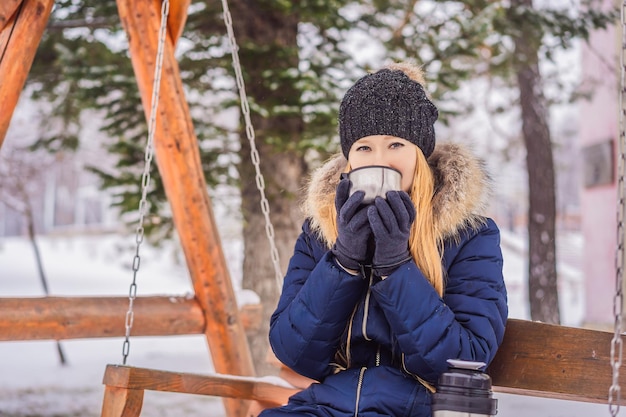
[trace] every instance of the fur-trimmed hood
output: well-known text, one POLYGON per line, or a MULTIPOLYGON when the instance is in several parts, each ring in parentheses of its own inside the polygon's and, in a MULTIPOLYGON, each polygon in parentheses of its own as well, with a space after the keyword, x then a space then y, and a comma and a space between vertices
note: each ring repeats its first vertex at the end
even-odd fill
MULTIPOLYGON (((435 177, 434 216, 436 234, 441 240, 458 237, 459 231, 464 228, 475 228, 484 222, 483 214, 487 206, 491 188, 491 180, 482 161, 472 154, 468 148, 458 144, 447 143, 437 145, 428 160, 435 177)), ((333 225, 331 208, 334 204, 335 190, 340 178, 340 174, 345 171, 347 162, 342 154, 337 154, 314 172, 307 187, 304 208, 305 215, 310 219, 312 228, 330 247, 334 239, 332 235, 333 225)))

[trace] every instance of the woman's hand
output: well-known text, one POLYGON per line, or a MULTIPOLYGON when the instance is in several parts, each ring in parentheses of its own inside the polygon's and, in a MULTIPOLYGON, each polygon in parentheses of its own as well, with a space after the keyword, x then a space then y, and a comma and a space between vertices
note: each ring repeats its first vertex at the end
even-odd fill
POLYGON ((376 197, 374 204, 368 208, 368 219, 374 236, 375 246, 373 261, 373 267, 377 275, 382 276, 389 275, 401 265, 407 262, 411 259, 408 247, 408 243, 411 227, 416 215, 416 210, 408 194, 403 191, 388 191, 385 199, 381 197, 376 197))
POLYGON ((368 262, 368 240, 372 233, 368 219, 367 206, 363 206, 362 203, 365 193, 362 191, 357 191, 349 197, 350 179, 344 178, 338 183, 335 200, 335 204, 337 212, 337 221, 338 237, 332 249, 332 251, 340 265, 345 268, 358 271, 362 265, 368 262))

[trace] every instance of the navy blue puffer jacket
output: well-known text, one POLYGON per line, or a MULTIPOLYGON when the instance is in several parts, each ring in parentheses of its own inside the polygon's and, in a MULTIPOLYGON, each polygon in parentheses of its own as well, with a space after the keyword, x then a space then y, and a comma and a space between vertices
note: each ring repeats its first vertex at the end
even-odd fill
MULTIPOLYGON (((478 203, 469 189, 453 204, 465 204, 449 228, 438 228, 445 234, 443 260, 445 275, 445 292, 441 298, 413 261, 404 264, 384 280, 371 274, 352 276, 337 265, 314 215, 304 223, 288 268, 280 300, 271 320, 270 343, 277 358, 293 370, 319 382, 291 398, 287 406, 263 411, 262 417, 290 414, 303 414, 321 416, 378 416, 382 415, 422 417, 430 416, 431 388, 448 366, 447 359, 460 359, 490 363, 503 339, 507 315, 506 291, 503 279, 499 231, 493 220, 472 214, 478 203), (469 193, 471 201, 465 201, 469 193)), ((429 161, 445 177, 451 174, 445 158, 454 150, 454 161, 461 154, 473 159, 456 147, 439 147, 429 161)), ((455 184, 439 183, 439 193, 456 191, 460 176, 456 175, 455 184)), ((462 167, 463 173, 469 179, 481 178, 482 169, 467 173, 468 167, 462 167)), ((323 175, 333 178, 337 169, 331 169, 323 175)), ((319 190, 310 197, 319 202, 319 190)), ((322 186, 322 190, 334 188, 331 184, 322 186)), ((450 202, 450 194, 443 201, 450 202)))

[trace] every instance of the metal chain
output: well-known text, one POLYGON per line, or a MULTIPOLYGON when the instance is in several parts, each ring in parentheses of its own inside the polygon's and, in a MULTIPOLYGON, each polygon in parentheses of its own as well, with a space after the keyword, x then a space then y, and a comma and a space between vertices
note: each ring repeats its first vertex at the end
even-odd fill
POLYGON ((615 417, 619 412, 621 400, 621 389, 619 383, 619 373, 623 357, 622 327, 623 313, 623 276, 625 264, 624 228, 624 218, 626 206, 624 187, 626 151, 625 143, 626 138, 624 129, 626 106, 625 100, 626 74, 625 50, 626 46, 626 0, 623 0, 621 10, 622 34, 621 63, 620 68, 621 72, 619 100, 619 121, 620 125, 618 167, 618 181, 617 186, 618 190, 617 231, 616 270, 615 293, 613 303, 613 308, 615 321, 614 326, 614 333, 611 343, 611 353, 612 381, 609 391, 608 405, 611 416, 615 417))
POLYGON ((161 11, 161 21, 158 39, 158 44, 151 101, 151 105, 148 129, 148 137, 145 149, 145 162, 141 182, 141 188, 142 192, 139 207, 139 216, 138 225, 136 229, 136 249, 132 264, 133 276, 129 291, 129 305, 125 320, 125 338, 122 349, 123 359, 123 363, 125 366, 130 350, 130 333, 133 325, 134 315, 133 307, 137 292, 136 280, 140 265, 140 257, 139 253, 140 247, 144 239, 144 218, 147 212, 147 194, 150 181, 150 172, 151 164, 154 154, 153 145, 158 104, 163 58, 163 51, 166 37, 167 21, 169 10, 169 0, 163 0, 161 11))
POLYGON ((256 185, 259 191, 261 199, 261 207, 265 220, 265 230, 270 245, 271 257, 274 268, 276 282, 279 292, 282 288, 282 281, 283 277, 280 266, 278 251, 276 247, 274 229, 269 215, 270 211, 269 203, 265 195, 265 184, 263 176, 260 169, 260 157, 256 147, 255 138, 255 132, 251 122, 249 104, 247 97, 240 63, 238 53, 238 46, 235 37, 233 28, 232 17, 229 10, 227 0, 222 0, 223 14, 226 27, 231 48, 232 59, 236 77, 237 86, 239 91, 241 106, 241 110, 244 117, 247 137, 250 144, 251 152, 251 159, 255 169, 256 175, 256 185))

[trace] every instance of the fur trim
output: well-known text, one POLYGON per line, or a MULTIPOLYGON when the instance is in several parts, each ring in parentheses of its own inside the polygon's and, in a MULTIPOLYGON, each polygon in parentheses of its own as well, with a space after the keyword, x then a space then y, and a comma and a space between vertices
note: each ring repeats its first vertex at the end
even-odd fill
POLYGON ((319 168, 313 172, 307 190, 304 210, 306 217, 310 218, 311 228, 325 242, 329 248, 334 244, 333 227, 334 222, 332 209, 334 206, 335 190, 340 180, 340 176, 345 170, 347 165, 347 161, 341 152, 332 157, 319 168))
POLYGON ((449 143, 438 146, 428 160, 435 177, 435 193, 433 201, 436 234, 442 239, 458 236, 459 231, 466 228, 476 229, 484 223, 484 213, 487 208, 491 191, 491 178, 487 172, 484 162, 472 154, 468 148, 458 144, 449 143))
MULTIPOLYGON (((433 199, 436 234, 440 240, 458 238, 460 230, 467 228, 478 229, 484 222, 483 213, 488 205, 491 188, 491 179, 486 171, 484 163, 470 152, 468 148, 460 144, 447 143, 437 145, 428 160, 435 177, 435 195, 433 199)), ((347 162, 341 153, 330 159, 314 172, 307 187, 304 209, 306 217, 310 218, 312 228, 330 248, 334 242, 332 234, 334 220, 331 218, 335 192, 341 173, 345 171, 347 162)))

